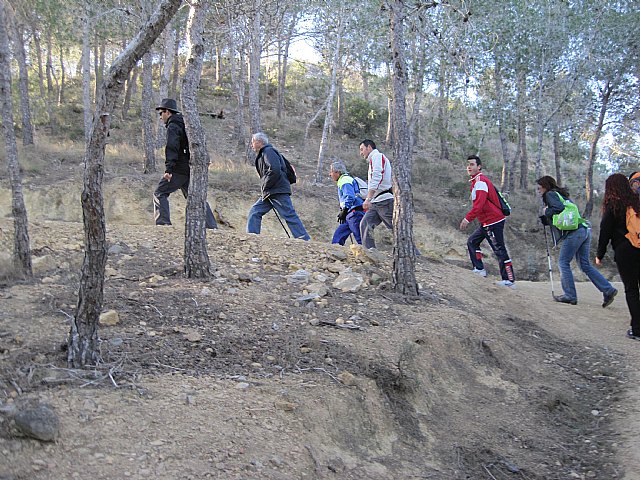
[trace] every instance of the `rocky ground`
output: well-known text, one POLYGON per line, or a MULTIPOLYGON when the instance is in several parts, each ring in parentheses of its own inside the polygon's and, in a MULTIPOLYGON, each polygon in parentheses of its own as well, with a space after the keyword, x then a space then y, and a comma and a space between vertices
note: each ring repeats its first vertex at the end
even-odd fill
MULTIPOLYGON (((419 298, 406 298, 390 290, 391 261, 388 248, 372 253, 318 241, 302 242, 274 234, 246 235, 228 227, 208 233, 208 249, 216 274, 207 282, 182 278, 183 228, 108 223, 109 253, 106 278, 103 324, 100 328, 102 364, 88 371, 68 370, 64 348, 75 307, 83 246, 82 224, 72 221, 33 220, 31 227, 35 281, 26 283, 4 276, 0 293, 0 411, 0 478, 27 479, 71 478, 248 479, 334 478, 347 479, 587 479, 638 479, 638 365, 640 345, 623 337, 629 319, 623 295, 603 311, 600 296, 590 284, 580 284, 578 306, 551 303, 548 283, 519 282, 516 291, 493 285, 496 278, 476 278, 469 271, 426 254, 418 259, 417 276, 423 291, 419 298), (59 420, 54 441, 35 440, 16 422, 15 413, 36 405, 47 404, 59 420)), ((3 250, 11 247, 11 220, 1 219, 3 250)))

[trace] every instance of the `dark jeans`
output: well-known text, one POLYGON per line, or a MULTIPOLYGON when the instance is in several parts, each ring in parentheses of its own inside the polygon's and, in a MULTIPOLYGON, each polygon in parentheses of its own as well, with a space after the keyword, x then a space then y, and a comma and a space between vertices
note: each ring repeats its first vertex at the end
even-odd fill
POLYGON ((344 245, 347 239, 352 233, 358 245, 362 243, 361 239, 360 226, 361 221, 364 215, 364 212, 360 210, 353 210, 346 216, 346 222, 338 226, 333 235, 332 244, 337 244, 344 245))
MULTIPOLYGON (((170 210, 168 198, 170 194, 180 189, 186 199, 188 195, 188 191, 190 176, 174 173, 170 181, 163 178, 160 181, 153 195, 155 225, 171 225, 170 216, 170 210)), ((214 229, 218 227, 209 204, 206 202, 206 228, 210 229, 214 229)))
POLYGON ((640 250, 632 246, 628 241, 624 241, 616 248, 614 258, 622 281, 625 289, 625 297, 628 308, 631 315, 631 327, 635 336, 640 335, 640 250))
POLYGON ((507 251, 504 240, 504 232, 505 220, 499 222, 485 227, 480 226, 469 236, 467 244, 471 261, 474 267, 480 270, 484 269, 482 257, 482 252, 480 246, 482 241, 486 239, 499 261, 499 265, 501 276, 503 280, 515 281, 515 277, 511 260, 507 251))

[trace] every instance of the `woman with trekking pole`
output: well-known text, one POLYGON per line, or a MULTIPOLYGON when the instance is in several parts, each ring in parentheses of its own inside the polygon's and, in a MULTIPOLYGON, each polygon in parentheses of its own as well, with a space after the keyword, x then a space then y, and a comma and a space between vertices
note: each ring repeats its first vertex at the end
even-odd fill
POLYGON ((627 332, 627 337, 640 341, 640 248, 635 247, 633 242, 638 243, 638 231, 630 232, 629 227, 633 230, 631 222, 627 221, 628 216, 634 216, 640 213, 640 198, 632 189, 627 178, 621 174, 613 174, 606 179, 602 210, 602 216, 597 254, 595 261, 596 265, 601 265, 609 243, 611 243, 614 253, 614 259, 624 286, 626 302, 631 316, 630 328, 627 332))
POLYGON ((581 218, 575 205, 569 199, 569 193, 567 189, 559 186, 554 178, 550 176, 544 176, 536 180, 538 192, 542 197, 545 207, 544 214, 539 217, 544 226, 551 226, 551 231, 555 241, 561 244, 558 260, 558 265, 561 275, 561 284, 563 291, 563 295, 554 297, 554 301, 572 305, 577 305, 577 293, 570 264, 571 260, 575 258, 580 268, 599 291, 603 293, 603 308, 609 306, 618 292, 606 278, 591 265, 589 258, 591 235, 591 228, 587 221, 581 218))

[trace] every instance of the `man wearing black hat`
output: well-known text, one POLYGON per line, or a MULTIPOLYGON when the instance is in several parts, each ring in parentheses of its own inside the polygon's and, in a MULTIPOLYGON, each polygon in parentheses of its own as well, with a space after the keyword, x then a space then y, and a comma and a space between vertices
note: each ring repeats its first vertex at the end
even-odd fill
MULTIPOLYGON (((177 109, 177 104, 174 99, 166 98, 161 101, 160 105, 156 108, 167 129, 167 138, 165 150, 165 172, 154 193, 154 215, 156 225, 171 225, 168 196, 180 188, 185 198, 187 198, 190 176, 190 168, 189 163, 190 157, 189 144, 182 115, 177 109)), ((206 207, 206 228, 211 229, 218 227, 210 207, 207 202, 206 207)))

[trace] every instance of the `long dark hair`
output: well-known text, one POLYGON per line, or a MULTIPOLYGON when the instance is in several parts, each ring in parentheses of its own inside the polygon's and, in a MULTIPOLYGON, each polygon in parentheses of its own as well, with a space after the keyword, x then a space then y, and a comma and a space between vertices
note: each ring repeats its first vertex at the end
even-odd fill
POLYGON ((540 178, 536 180, 536 183, 541 186, 548 191, 555 191, 559 193, 564 199, 568 199, 570 196, 569 191, 565 187, 561 187, 557 184, 556 180, 552 177, 547 175, 540 178))
POLYGON ((605 191, 602 206, 602 211, 611 210, 615 217, 624 217, 626 214, 627 207, 631 206, 638 213, 640 213, 640 196, 631 189, 628 179, 623 174, 617 173, 609 176, 605 182, 605 191))

